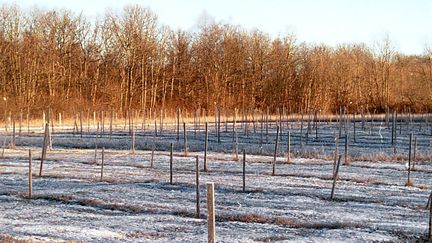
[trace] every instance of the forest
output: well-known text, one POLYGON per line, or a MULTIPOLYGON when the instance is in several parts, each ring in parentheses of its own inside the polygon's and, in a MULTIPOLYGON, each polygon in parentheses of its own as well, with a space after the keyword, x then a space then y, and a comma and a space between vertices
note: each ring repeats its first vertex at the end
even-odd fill
POLYGON ((17 5, 3 4, 0 10, 0 112, 28 111, 39 114, 48 107, 58 112, 69 114, 85 110, 111 110, 124 114, 128 111, 162 110, 172 112, 178 107, 191 112, 198 108, 212 110, 216 107, 228 110, 269 109, 273 111, 280 108, 299 113, 314 110, 324 113, 335 113, 344 105, 351 112, 359 112, 361 108, 371 112, 382 112, 387 109, 417 112, 430 112, 432 108, 432 50, 426 47, 423 55, 408 55, 398 52, 388 37, 372 45, 360 43, 349 43, 333 47, 327 45, 301 42, 292 34, 274 37, 259 30, 248 30, 232 24, 213 21, 209 18, 198 19, 195 30, 174 30, 158 21, 157 15, 148 8, 136 5, 126 7, 120 12, 106 11, 103 17, 94 19, 66 10, 22 10, 17 5))

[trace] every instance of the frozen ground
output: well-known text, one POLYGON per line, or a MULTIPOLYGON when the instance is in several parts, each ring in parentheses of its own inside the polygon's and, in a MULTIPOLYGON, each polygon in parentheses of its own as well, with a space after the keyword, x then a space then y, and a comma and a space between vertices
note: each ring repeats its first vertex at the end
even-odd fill
MULTIPOLYGON (((286 164, 286 141, 282 140, 279 145, 276 176, 271 176, 275 134, 274 126, 269 128, 268 142, 264 133, 262 145, 260 132, 246 134, 244 130, 239 130, 239 150, 247 149, 246 178, 246 192, 242 192, 242 165, 240 161, 233 161, 233 146, 231 133, 222 126, 221 143, 217 143, 214 131, 210 132, 209 172, 200 171, 201 219, 195 219, 195 154, 200 157, 200 168, 203 168, 203 132, 197 132, 196 139, 192 126, 189 132, 190 157, 182 157, 183 138, 181 134, 177 142, 175 128, 159 133, 154 146, 152 131, 137 132, 137 150, 135 154, 130 153, 130 138, 119 126, 110 139, 107 134, 96 140, 95 131, 73 136, 70 130, 56 131, 53 140, 53 150, 48 152, 48 159, 44 164, 43 177, 38 177, 41 137, 41 131, 17 137, 17 149, 6 149, 4 158, 0 158, 0 240, 14 239, 52 241, 100 241, 207 242, 206 199, 205 182, 214 182, 216 197, 216 233, 218 242, 262 242, 285 241, 319 242, 328 241, 413 241, 426 239, 428 227, 429 211, 425 209, 431 189, 430 181, 432 172, 429 126, 413 126, 402 129, 397 146, 397 155, 393 155, 393 147, 389 142, 389 129, 373 127, 358 131, 356 143, 350 144, 351 164, 341 166, 334 200, 329 200, 332 183, 332 175, 335 125, 323 123, 320 127, 319 139, 309 134, 307 144, 305 134, 300 138, 299 124, 291 124, 293 163, 286 164), (413 186, 405 187, 406 175, 407 132, 415 132, 418 138, 418 161, 412 174, 413 186), (33 150, 33 199, 27 199, 28 148, 33 150), (169 156, 168 149, 171 141, 175 147, 173 185, 169 185, 169 156), (100 147, 106 147, 104 177, 100 181, 101 157, 99 149, 96 163, 94 153, 95 142, 100 147), (146 150, 155 146, 154 167, 150 167, 151 151, 146 150), (370 162, 356 158, 371 158, 370 162)), ((344 147, 342 142, 339 149, 343 152, 344 147)))

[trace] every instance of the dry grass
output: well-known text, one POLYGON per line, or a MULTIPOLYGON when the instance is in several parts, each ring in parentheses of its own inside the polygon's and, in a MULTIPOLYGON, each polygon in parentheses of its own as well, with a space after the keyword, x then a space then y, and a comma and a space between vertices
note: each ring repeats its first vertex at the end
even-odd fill
POLYGON ((409 187, 413 187, 414 185, 414 181, 412 179, 408 179, 406 183, 405 182, 405 186, 409 187))
POLYGON ((8 235, 1 235, 0 233, 0 242, 5 243, 30 243, 41 242, 43 241, 31 240, 26 240, 18 239, 8 235))
POLYGON ((126 236, 129 238, 140 239, 151 240, 155 240, 163 238, 164 236, 162 233, 158 232, 151 232, 137 231, 134 231, 126 233, 126 236))
POLYGON ((234 221, 247 223, 270 224, 281 225, 286 226, 290 228, 296 228, 319 229, 332 229, 355 228, 364 228, 368 225, 358 223, 346 222, 312 222, 300 221, 296 219, 287 218, 283 217, 271 217, 254 214, 240 214, 238 215, 216 215, 216 221, 221 222, 234 221))

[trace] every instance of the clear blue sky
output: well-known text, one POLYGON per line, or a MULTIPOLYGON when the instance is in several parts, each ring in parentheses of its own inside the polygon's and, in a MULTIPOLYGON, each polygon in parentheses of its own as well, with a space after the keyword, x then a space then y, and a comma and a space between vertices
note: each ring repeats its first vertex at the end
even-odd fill
MULTIPOLYGON (((175 29, 180 28, 187 30, 193 29, 199 18, 205 13, 220 21, 241 25, 247 29, 257 28, 275 37, 289 33, 293 33, 299 42, 318 43, 324 43, 333 46, 342 43, 363 42, 371 46, 375 43, 381 41, 388 35, 393 45, 398 51, 408 54, 419 54, 423 53, 425 46, 432 46, 432 0, 426 0, 212 0, 81 0, 23 0, 15 2, 26 11, 34 6, 44 9, 68 9, 77 13, 82 12, 89 17, 102 16, 106 9, 121 10, 124 5, 137 4, 151 8, 157 15, 160 23, 168 25, 175 29)), ((11 3, 14 1, 0 0, 0 3, 11 3)))

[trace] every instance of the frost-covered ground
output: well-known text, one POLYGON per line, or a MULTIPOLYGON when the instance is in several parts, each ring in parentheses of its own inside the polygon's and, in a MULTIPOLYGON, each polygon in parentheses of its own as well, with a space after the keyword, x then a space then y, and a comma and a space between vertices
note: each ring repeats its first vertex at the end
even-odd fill
MULTIPOLYGON (((0 159, 0 238, 51 241, 100 241, 207 242, 206 199, 205 182, 214 182, 216 198, 216 233, 218 242, 329 241, 400 241, 425 240, 427 236, 429 213, 426 206, 431 189, 432 164, 430 160, 431 149, 430 144, 431 138, 428 124, 406 127, 398 131, 397 155, 393 154, 389 129, 376 122, 373 127, 357 130, 356 142, 350 141, 351 164, 341 166, 334 200, 329 200, 332 183, 334 136, 338 129, 336 124, 321 123, 317 140, 314 133, 300 135, 300 123, 290 123, 292 134, 292 163, 286 164, 286 133, 279 144, 276 175, 271 176, 275 134, 275 126, 270 127, 268 136, 264 130, 261 143, 261 132, 250 125, 248 133, 239 125, 238 136, 239 150, 247 150, 246 179, 246 192, 242 192, 242 166, 240 153, 238 162, 233 160, 232 127, 221 127, 221 142, 217 143, 213 128, 210 133, 208 164, 209 172, 200 172, 200 219, 195 218, 195 155, 199 156, 200 168, 203 169, 203 132, 198 130, 196 138, 192 124, 188 132, 189 157, 183 157, 183 137, 181 133, 178 142, 175 128, 166 126, 153 143, 153 134, 148 127, 145 132, 138 130, 135 155, 130 152, 131 139, 122 127, 117 127, 110 139, 108 132, 96 140, 96 131, 85 132, 82 138, 68 130, 55 131, 53 139, 53 150, 48 152, 48 159, 44 162, 43 177, 38 177, 42 138, 40 130, 17 137, 17 149, 5 149, 5 157, 0 159), (418 146, 416 167, 412 174, 413 186, 406 187, 407 135, 410 131, 416 134, 418 146), (33 199, 27 199, 28 165, 28 149, 33 149, 33 199), (96 143, 105 149, 104 179, 100 181, 101 159, 100 148, 95 162, 94 148, 96 143), (169 182, 169 143, 174 143, 173 186, 169 182), (153 169, 150 165, 152 146, 156 147, 153 169), (370 157, 371 161, 359 160, 370 157)), ((339 149, 343 153, 344 145, 341 140, 339 149)))

